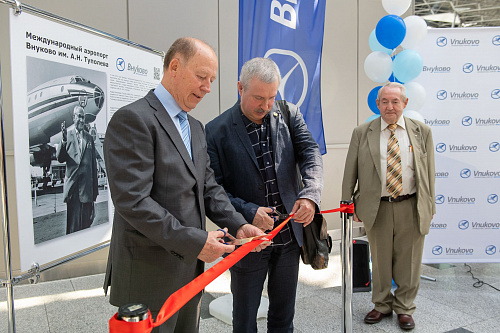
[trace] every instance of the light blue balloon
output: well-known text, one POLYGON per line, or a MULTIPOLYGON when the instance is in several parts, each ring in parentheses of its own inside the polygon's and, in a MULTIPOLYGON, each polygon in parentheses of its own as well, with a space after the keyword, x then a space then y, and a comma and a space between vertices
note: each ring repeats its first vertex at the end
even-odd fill
POLYGON ((421 55, 417 51, 408 49, 401 52, 397 54, 393 62, 393 71, 394 75, 398 81, 404 82, 408 82, 414 79, 422 72, 423 68, 423 61, 421 55))
POLYGON ((401 17, 394 15, 388 15, 381 18, 377 24, 375 29, 376 35, 377 40, 382 46, 390 49, 394 49, 398 47, 404 39, 406 32, 406 25, 404 21, 401 17))
POLYGON ((368 118, 367 119, 365 122, 369 122, 381 116, 379 115, 381 114, 375 114, 373 115, 368 118))
POLYGON ((371 33, 369 37, 369 45, 371 50, 374 51, 379 51, 389 54, 387 55, 391 55, 393 51, 394 50, 386 48, 380 44, 376 37, 375 28, 371 33))

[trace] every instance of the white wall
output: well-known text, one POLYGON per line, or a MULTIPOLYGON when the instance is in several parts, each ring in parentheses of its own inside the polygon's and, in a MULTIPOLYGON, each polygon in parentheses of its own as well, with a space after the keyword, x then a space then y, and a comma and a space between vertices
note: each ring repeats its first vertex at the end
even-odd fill
MULTIPOLYGON (((190 36, 204 40, 214 47, 219 57, 219 75, 210 95, 209 93, 192 114, 205 123, 234 104, 237 98, 238 4, 238 0, 191 0, 175 1, 153 0, 110 0, 106 1, 84 0, 26 0, 25 3, 55 14, 155 49, 165 51, 177 37, 190 36)), ((324 157, 325 184, 321 209, 339 208, 341 182, 347 148, 352 129, 371 115, 366 100, 369 91, 376 85, 365 76, 363 68, 364 59, 369 54, 368 37, 380 18, 386 15, 379 0, 327 0, 322 66, 322 104, 327 153, 324 157)), ((104 272, 108 249, 105 249, 42 274, 42 279, 47 280, 104 272)), ((327 217, 329 229, 340 229, 340 214, 332 214, 327 217)), ((18 250, 12 249, 14 274, 19 274, 18 250)), ((10 208, 10 219, 14 233, 13 237, 17 237, 15 209, 10 208)), ((0 276, 3 276, 4 265, 1 259, 0 276)))

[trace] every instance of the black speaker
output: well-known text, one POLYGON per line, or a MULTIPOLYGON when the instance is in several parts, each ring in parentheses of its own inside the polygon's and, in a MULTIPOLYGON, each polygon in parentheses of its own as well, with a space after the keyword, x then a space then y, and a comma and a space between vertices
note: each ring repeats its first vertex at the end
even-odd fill
POLYGON ((353 292, 367 292, 371 291, 371 277, 369 264, 370 262, 370 255, 368 242, 363 240, 353 240, 353 253, 352 268, 353 288, 353 292))

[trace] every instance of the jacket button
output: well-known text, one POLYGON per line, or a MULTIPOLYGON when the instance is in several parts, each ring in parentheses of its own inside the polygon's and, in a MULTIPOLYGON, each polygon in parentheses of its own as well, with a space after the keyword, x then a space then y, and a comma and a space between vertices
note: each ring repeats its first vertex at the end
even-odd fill
POLYGON ((263 185, 260 185, 259 184, 258 189, 262 190, 263 189, 263 185))

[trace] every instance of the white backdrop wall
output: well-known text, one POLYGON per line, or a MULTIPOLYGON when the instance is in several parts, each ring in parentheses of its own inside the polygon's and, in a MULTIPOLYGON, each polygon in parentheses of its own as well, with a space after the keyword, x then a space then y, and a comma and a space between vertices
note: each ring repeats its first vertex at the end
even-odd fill
POLYGON ((436 202, 437 212, 431 224, 430 231, 425 243, 424 254, 424 262, 430 263, 443 262, 500 262, 500 201, 500 59, 500 28, 469 28, 465 29, 435 29, 429 31, 426 39, 419 48, 424 61, 424 70, 416 80, 426 88, 427 99, 421 111, 426 123, 432 128, 435 147, 436 173, 436 202))
MULTIPOLYGON (((234 104, 237 97, 236 83, 237 79, 237 46, 238 0, 194 0, 174 1, 152 0, 111 0, 107 1, 89 0, 84 2, 76 0, 25 0, 24 3, 126 39, 160 50, 166 50, 175 39, 182 36, 193 36, 206 41, 215 48, 219 58, 219 75, 211 91, 192 114, 205 123, 234 104)), ((339 207, 341 181, 347 149, 352 129, 372 115, 366 101, 369 91, 377 85, 365 76, 363 68, 364 59, 371 52, 368 45, 368 37, 380 18, 387 14, 382 7, 381 1, 365 0, 338 0, 327 1, 322 66, 322 102, 327 154, 323 156, 325 169, 325 186, 322 202, 322 209, 339 207)), ((105 249, 42 274, 42 281, 103 272, 107 257, 107 250, 105 249)), ((17 217, 14 209, 9 209, 13 242, 12 251, 14 274, 19 273, 17 234, 17 217)), ((13 174, 13 144, 7 140, 6 144, 8 173, 13 174)), ((340 229, 339 214, 331 214, 328 218, 329 229, 340 229)), ((12 118, 6 115, 6 135, 11 134, 12 118)), ((6 33, 1 19, 0 37, 6 33)), ((4 270, 4 262, 0 259, 0 276, 4 270)), ((13 191, 14 185, 9 178, 9 191, 13 191)), ((2 67, 2 75, 9 75, 8 70, 2 67)), ((0 52, 4 52, 5 47, 0 47, 0 52)), ((7 92, 10 87, 2 87, 7 92)))

